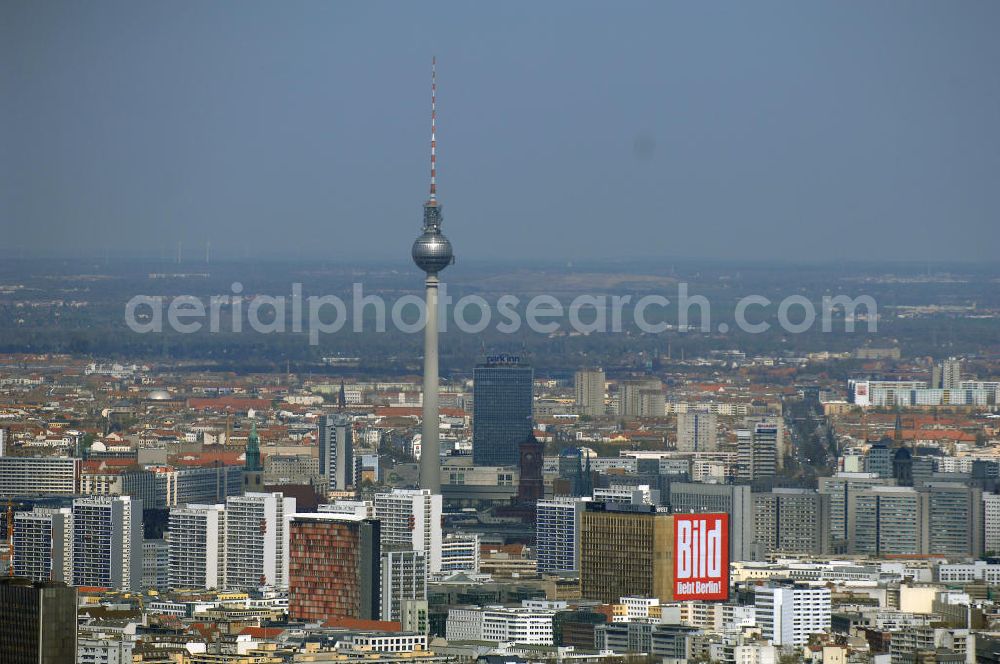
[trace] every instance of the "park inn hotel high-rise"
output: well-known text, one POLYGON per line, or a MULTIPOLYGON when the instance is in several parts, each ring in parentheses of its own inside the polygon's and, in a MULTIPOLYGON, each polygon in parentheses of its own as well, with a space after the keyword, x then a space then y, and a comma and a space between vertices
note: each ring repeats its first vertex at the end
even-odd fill
POLYGON ((489 357, 486 363, 476 366, 474 370, 473 433, 473 461, 475 465, 490 466, 512 466, 518 464, 519 444, 531 435, 533 427, 533 371, 531 367, 520 363, 519 358, 507 356, 489 357))

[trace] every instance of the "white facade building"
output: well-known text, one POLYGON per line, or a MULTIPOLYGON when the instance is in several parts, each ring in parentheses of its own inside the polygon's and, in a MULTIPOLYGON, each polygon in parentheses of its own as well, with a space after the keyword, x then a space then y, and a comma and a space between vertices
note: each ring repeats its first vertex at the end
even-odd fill
POLYGON ((193 505, 171 509, 169 519, 168 566, 168 586, 172 589, 217 589, 222 587, 225 573, 225 506, 221 504, 211 505, 193 505))
POLYGON ((580 524, 583 511, 588 498, 562 497, 555 497, 551 499, 536 501, 536 550, 537 568, 540 573, 570 573, 579 571, 580 555, 580 524))
POLYGON ((687 412, 677 414, 677 429, 676 450, 686 452, 713 451, 717 450, 717 417, 714 413, 698 412, 687 412))
POLYGON ((428 561, 428 570, 432 575, 441 571, 442 525, 442 497, 427 490, 415 489, 395 489, 390 493, 375 494, 375 517, 381 521, 381 540, 384 548, 405 546, 415 551, 423 551, 428 561))
POLYGON ((624 596, 619 599, 619 605, 624 608, 624 613, 615 612, 612 622, 648 621, 650 618, 651 609, 660 607, 660 599, 654 598, 624 596))
POLYGON ((480 539, 478 534, 470 534, 450 533, 442 539, 441 552, 441 573, 465 572, 476 574, 480 568, 480 539))
POLYGON ((387 551, 382 554, 381 567, 381 620, 401 622, 401 611, 402 603, 407 600, 427 600, 427 579, 426 558, 423 552, 407 550, 405 551, 387 551))
POLYGON ((594 502, 606 502, 638 505, 642 504, 651 505, 659 502, 659 491, 653 489, 648 485, 640 485, 636 486, 612 484, 609 488, 594 488, 593 493, 594 502))
POLYGON ((321 504, 317 507, 319 512, 355 516, 363 518, 374 518, 374 503, 370 501, 346 500, 337 500, 330 503, 321 504))
POLYGON ((544 645, 552 645, 552 620, 557 610, 530 606, 512 607, 488 606, 474 609, 450 609, 446 625, 446 637, 448 641, 457 640, 479 640, 500 643, 509 643, 544 645))
POLYGON ((776 645, 787 646, 801 646, 806 644, 810 635, 831 631, 831 591, 827 588, 798 585, 790 586, 779 586, 769 585, 755 587, 755 612, 757 625, 761 628, 762 636, 776 645))
POLYGON ((984 550, 987 552, 1000 553, 1000 494, 985 492, 982 494, 984 505, 984 550))
POLYGON ((937 571, 938 580, 942 583, 973 583, 979 581, 983 581, 990 585, 1000 585, 1000 564, 989 564, 981 559, 970 563, 943 563, 938 566, 937 571))
POLYGON ((949 405, 972 406, 987 406, 997 403, 998 391, 994 383, 974 381, 962 381, 956 385, 939 387, 930 385, 925 381, 903 381, 849 380, 848 385, 849 400, 856 405, 866 407, 921 406, 944 406, 949 405))
POLYGON ((111 497, 91 497, 74 499, 72 510, 73 538, 73 585, 101 587, 136 592, 141 590, 142 578, 143 534, 142 501, 126 496, 111 497))
POLYGON ((72 510, 68 508, 53 509, 36 507, 31 512, 19 512, 15 514, 13 535, 14 553, 14 575, 38 581, 52 580, 72 584, 73 543, 72 510))
POLYGON ((289 542, 289 521, 295 512, 296 504, 295 498, 285 496, 279 492, 269 493, 251 493, 241 496, 234 496, 227 499, 225 511, 225 589, 248 589, 266 585, 281 589, 288 588, 289 542))
POLYGON ((73 495, 78 493, 80 470, 80 458, 34 457, 19 457, 1 456, 0 461, 0 498, 10 498, 20 496, 45 495, 73 495))
POLYGON ((450 642, 468 640, 481 640, 482 632, 483 610, 478 608, 453 608, 449 610, 446 622, 446 640, 450 642))

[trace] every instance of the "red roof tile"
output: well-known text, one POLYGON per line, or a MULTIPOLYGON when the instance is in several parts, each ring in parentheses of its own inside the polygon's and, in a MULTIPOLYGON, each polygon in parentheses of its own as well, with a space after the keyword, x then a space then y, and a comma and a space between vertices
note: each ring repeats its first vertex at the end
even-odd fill
POLYGON ((241 635, 248 635, 255 639, 273 639, 279 636, 284 630, 280 628, 250 627, 246 627, 238 633, 241 635))
POLYGON ((322 625, 325 627, 372 630, 390 632, 397 632, 401 631, 401 624, 397 622, 359 619, 346 617, 336 617, 328 620, 322 625))

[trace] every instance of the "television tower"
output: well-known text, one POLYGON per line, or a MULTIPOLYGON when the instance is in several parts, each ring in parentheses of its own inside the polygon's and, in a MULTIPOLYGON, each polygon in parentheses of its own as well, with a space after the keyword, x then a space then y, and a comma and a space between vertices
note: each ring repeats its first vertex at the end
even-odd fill
POLYGON ((440 494, 440 456, 438 390, 439 384, 438 339, 438 273, 455 261, 451 244, 441 231, 440 227, 442 219, 441 208, 436 195, 436 57, 432 61, 431 99, 430 186, 429 197, 423 207, 423 232, 413 244, 412 255, 415 264, 426 273, 426 317, 424 335, 423 418, 420 466, 420 488, 429 490, 433 494, 440 494))

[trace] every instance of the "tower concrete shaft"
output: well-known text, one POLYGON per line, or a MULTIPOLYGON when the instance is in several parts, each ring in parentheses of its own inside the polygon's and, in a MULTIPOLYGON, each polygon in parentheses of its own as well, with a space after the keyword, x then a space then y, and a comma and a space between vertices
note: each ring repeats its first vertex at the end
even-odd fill
POLYGON ((426 277, 426 321, 424 331, 424 350, 422 436, 420 466, 420 488, 439 495, 441 486, 440 471, 439 410, 438 400, 439 378, 438 343, 438 291, 439 281, 436 275, 431 274, 426 277))

